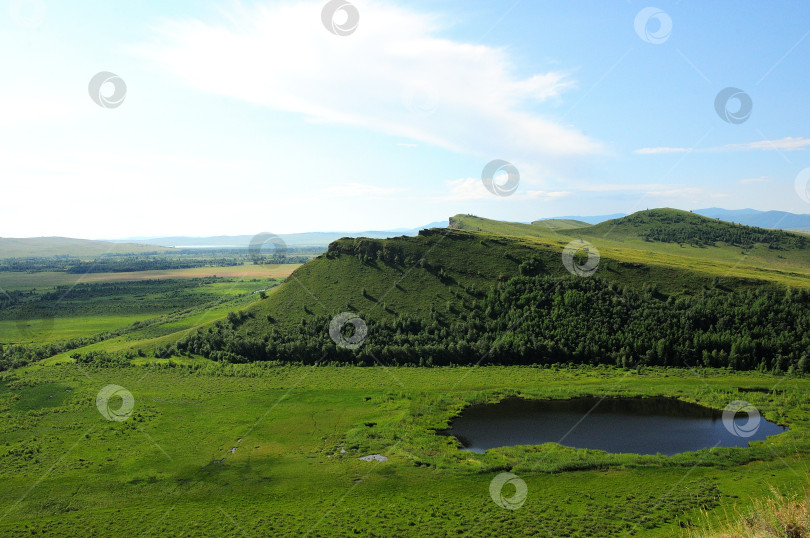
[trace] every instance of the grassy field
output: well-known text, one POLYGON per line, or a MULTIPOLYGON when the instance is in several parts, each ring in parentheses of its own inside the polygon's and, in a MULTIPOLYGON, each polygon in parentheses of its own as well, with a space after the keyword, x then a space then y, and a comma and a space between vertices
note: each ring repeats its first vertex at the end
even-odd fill
POLYGON ((15 303, 0 312, 0 343, 13 344, 27 343, 40 344, 89 336, 118 329, 134 332, 133 324, 158 321, 170 328, 177 327, 178 316, 187 314, 194 318, 193 311, 210 317, 212 308, 216 312, 224 302, 232 309, 248 304, 241 297, 250 301, 258 299, 254 292, 271 288, 281 281, 274 278, 225 278, 221 277, 141 280, 137 278, 128 281, 109 280, 65 286, 21 294, 15 303))
POLYGON ((602 369, 480 368, 390 369, 211 364, 195 359, 174 362, 149 360, 143 366, 120 368, 37 365, 3 375, 0 387, 0 458, 3 487, 0 493, 0 534, 45 533, 58 536, 95 534, 196 535, 420 535, 683 536, 770 492, 771 486, 788 495, 806 488, 808 381, 767 376, 669 370, 641 372, 602 369), (431 428, 447 423, 465 404, 504 397, 512 392, 531 397, 590 395, 669 395, 719 408, 742 394, 758 406, 766 418, 791 426, 791 430, 749 449, 717 449, 672 457, 611 455, 550 445, 491 450, 484 454, 461 452, 449 438, 435 435, 431 428), (526 503, 518 510, 500 509, 489 496, 490 480, 505 469, 517 474, 528 485, 526 503), (134 396, 131 417, 121 422, 106 420, 96 407, 96 394, 109 383, 122 386, 134 396), (357 458, 374 453, 385 454, 388 462, 366 462, 357 458), (779 387, 774 393, 739 392, 739 388, 779 387))
POLYGON ((40 272, 36 273, 18 272, 0 272, 0 288, 9 291, 49 288, 59 286, 68 286, 80 283, 89 283, 100 282, 179 279, 217 277, 225 277, 238 279, 275 278, 284 278, 290 275, 301 264, 279 264, 257 265, 250 265, 215 267, 202 267, 182 269, 107 273, 72 274, 61 272, 40 272))

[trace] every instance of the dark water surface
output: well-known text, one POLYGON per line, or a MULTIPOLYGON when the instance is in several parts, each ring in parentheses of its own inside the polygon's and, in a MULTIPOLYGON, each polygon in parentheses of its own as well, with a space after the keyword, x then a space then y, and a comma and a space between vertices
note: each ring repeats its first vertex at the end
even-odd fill
POLYGON ((726 426, 721 418, 723 412, 669 398, 619 399, 578 398, 567 400, 530 400, 519 398, 510 398, 497 403, 469 407, 451 423, 451 428, 441 433, 457 437, 466 450, 481 452, 490 448, 519 445, 535 445, 552 442, 575 448, 597 449, 613 453, 663 454, 669 455, 718 446, 727 447, 747 447, 749 441, 763 440, 768 437, 788 430, 760 417, 758 423, 755 415, 739 414, 726 426))

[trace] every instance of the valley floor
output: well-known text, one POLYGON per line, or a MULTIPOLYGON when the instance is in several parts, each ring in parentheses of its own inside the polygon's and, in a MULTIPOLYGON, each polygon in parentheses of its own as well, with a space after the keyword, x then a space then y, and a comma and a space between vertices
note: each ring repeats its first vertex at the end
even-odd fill
POLYGON ((0 535, 43 533, 58 536, 92 535, 231 536, 299 535, 318 536, 493 535, 582 536, 687 536, 718 525, 775 490, 788 495, 804 490, 810 446, 810 380, 719 371, 504 367, 458 368, 384 368, 276 366, 267 364, 222 365, 192 358, 185 365, 145 359, 139 366, 100 368, 74 364, 34 365, 0 375, 0 535), (790 427, 789 432, 745 448, 713 449, 673 457, 620 455, 565 448, 555 444, 497 449, 481 454, 459 451, 453 439, 433 434, 469 403, 497 400, 510 394, 527 397, 616 396, 672 396, 721 409, 732 400, 747 399, 768 419, 790 427), (491 480, 507 470, 526 482, 526 503, 514 510, 499 507, 490 496, 491 480), (362 462, 359 457, 378 452, 389 460, 362 462))

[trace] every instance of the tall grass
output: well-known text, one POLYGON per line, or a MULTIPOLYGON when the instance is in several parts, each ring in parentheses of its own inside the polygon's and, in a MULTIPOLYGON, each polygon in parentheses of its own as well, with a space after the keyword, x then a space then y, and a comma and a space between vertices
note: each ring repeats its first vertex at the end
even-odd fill
POLYGON ((810 490, 802 495, 794 495, 788 496, 780 494, 776 489, 771 488, 773 496, 768 498, 756 500, 747 510, 740 510, 732 516, 732 522, 723 530, 708 529, 692 535, 693 538, 801 538, 810 537, 810 490))

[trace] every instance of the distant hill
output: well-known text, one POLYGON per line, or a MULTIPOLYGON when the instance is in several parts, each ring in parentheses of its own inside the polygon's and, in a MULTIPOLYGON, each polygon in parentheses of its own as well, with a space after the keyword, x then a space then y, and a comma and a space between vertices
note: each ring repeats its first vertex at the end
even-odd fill
POLYGON ((35 238, 0 238, 0 258, 23 257, 58 256, 94 257, 106 254, 140 254, 170 251, 170 249, 152 244, 102 241, 56 237, 37 237, 35 238))
POLYGON ((810 214, 797 214, 781 211, 761 211, 753 209, 728 210, 720 208, 710 208, 695 210, 693 212, 707 217, 719 219, 724 221, 765 228, 788 230, 797 229, 806 229, 810 228, 810 214))
POLYGON ((675 209, 654 209, 580 228, 551 228, 532 224, 503 222, 469 215, 457 215, 451 218, 453 228, 495 235, 512 236, 529 239, 547 247, 565 244, 573 240, 589 241, 604 255, 608 253, 626 261, 690 268, 693 273, 704 270, 713 271, 716 267, 728 264, 728 271, 769 279, 776 277, 793 279, 791 275, 810 275, 810 243, 806 235, 734 224, 675 209))
MULTIPOLYGON (((627 215, 624 213, 615 213, 615 214, 591 216, 567 216, 555 217, 541 220, 573 221, 580 222, 587 224, 597 224, 605 221, 622 217, 627 215)), ((540 222, 539 220, 534 222, 540 222)))
MULTIPOLYGON (((311 232, 287 234, 276 234, 290 247, 321 247, 325 249, 331 243, 343 237, 364 237, 382 239, 404 235, 409 236, 416 236, 420 229, 442 227, 448 226, 448 221, 431 222, 423 227, 408 229, 399 229, 383 231, 357 231, 311 232)), ((250 244, 255 235, 238 235, 234 236, 218 236, 200 237, 178 236, 139 239, 111 240, 115 242, 132 242, 142 244, 149 244, 181 248, 247 248, 250 244)))
POLYGON ((580 220, 570 219, 541 219, 543 220, 534 221, 530 224, 537 226, 543 226, 552 229, 572 229, 590 226, 591 224, 580 220))
POLYGON ((786 231, 736 224, 714 219, 694 213, 673 209, 659 209, 657 210, 639 212, 629 216, 601 223, 590 228, 587 232, 590 235, 637 237, 646 241, 685 244, 698 247, 715 246, 719 243, 737 247, 750 248, 758 244, 766 245, 771 249, 807 248, 809 242, 806 238, 786 231))
MULTIPOLYGON (((797 214, 781 211, 763 211, 752 209, 729 210, 720 208, 705 208, 691 211, 695 213, 704 216, 729 222, 764 228, 788 230, 803 229, 810 229, 810 214, 797 214)), ((626 216, 623 212, 618 214, 591 216, 566 216, 543 220, 552 220, 563 221, 567 220, 583 222, 589 224, 598 224, 610 220, 614 220, 626 216)))
POLYGON ((449 219, 449 227, 453 229, 482 232, 508 236, 544 236, 550 231, 575 229, 579 227, 589 227, 589 224, 579 221, 554 219, 542 220, 530 223, 500 221, 469 215, 457 215, 449 219))

